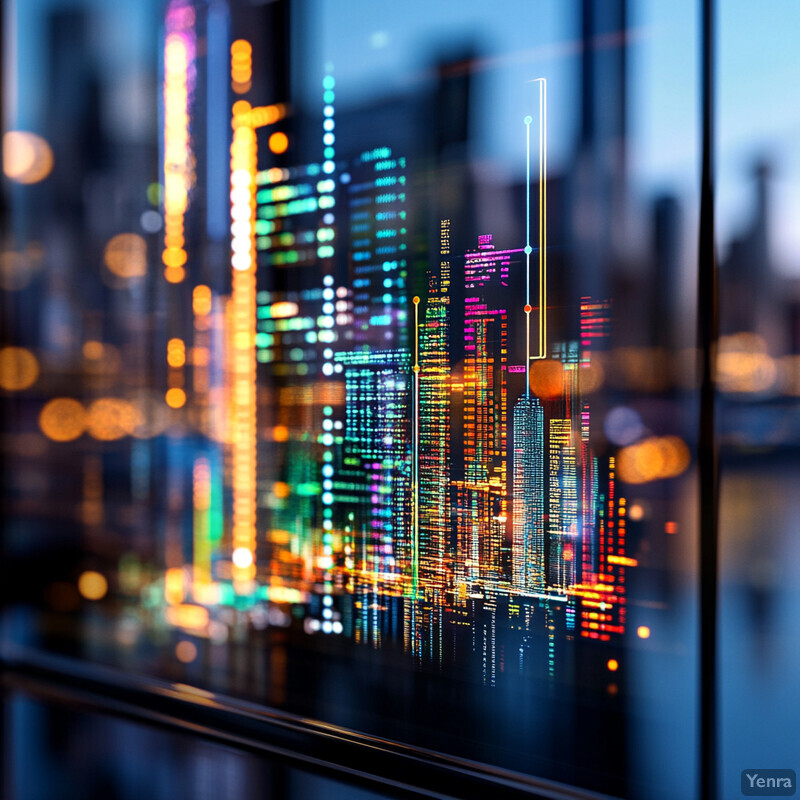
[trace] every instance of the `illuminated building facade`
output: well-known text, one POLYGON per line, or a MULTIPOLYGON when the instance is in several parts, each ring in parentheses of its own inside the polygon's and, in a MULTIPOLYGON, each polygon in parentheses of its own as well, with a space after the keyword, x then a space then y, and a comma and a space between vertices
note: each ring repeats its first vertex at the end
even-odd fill
POLYGON ((450 220, 440 220, 439 268, 429 270, 423 320, 419 332, 420 371, 419 426, 419 518, 420 578, 424 587, 440 591, 446 586, 449 566, 448 545, 450 526, 450 334, 450 220))
POLYGON ((540 401, 535 396, 527 395, 519 399, 514 407, 513 434, 513 587, 515 591, 527 593, 542 593, 546 586, 544 516, 545 485, 544 480, 544 412, 540 401))
POLYGON ((346 418, 340 464, 335 473, 336 513, 351 527, 353 546, 357 560, 360 553, 367 571, 372 572, 395 587, 402 587, 410 579, 412 559, 411 522, 411 481, 408 395, 410 386, 410 359, 408 353, 393 351, 357 351, 335 354, 336 361, 344 366, 346 418))
POLYGON ((556 345, 555 354, 562 366, 563 388, 561 396, 554 401, 548 428, 548 511, 549 583, 563 592, 577 580, 576 565, 580 557, 578 462, 581 452, 581 431, 577 405, 578 391, 578 370, 577 343, 556 345))
POLYGON ((535 647, 534 629, 546 637, 549 669, 553 670, 561 632, 601 639, 624 631, 625 570, 635 563, 625 552, 625 503, 614 495, 614 470, 593 451, 591 393, 603 379, 593 355, 609 334, 610 304, 587 297, 569 299, 548 318, 547 259, 546 81, 537 81, 539 108, 519 121, 526 137, 525 210, 519 208, 518 240, 497 247, 491 235, 479 236, 475 249, 454 257, 450 237, 463 243, 475 234, 467 212, 434 214, 424 235, 412 236, 423 184, 402 151, 385 139, 346 148, 332 64, 320 76, 320 147, 310 152, 296 135, 299 116, 284 85, 255 106, 257 47, 240 38, 229 46, 230 171, 229 182, 230 290, 205 267, 195 274, 182 238, 196 163, 190 119, 195 39, 206 31, 178 0, 169 5, 165 57, 164 264, 166 281, 191 288, 191 325, 171 331, 167 347, 167 388, 173 410, 185 409, 206 438, 191 454, 192 537, 180 531, 181 482, 170 483, 176 518, 169 546, 170 598, 253 609, 261 602, 308 602, 302 622, 306 633, 342 633, 373 647, 396 636, 418 659, 439 662, 467 650, 480 660, 483 683, 494 685, 508 660, 503 636, 518 631, 523 654, 535 647), (562 376, 558 394, 537 393, 530 378, 537 361, 556 362, 562 376), (578 322, 578 341, 557 342, 558 326, 571 330, 578 322), (539 149, 537 238, 535 143, 537 126, 539 149), (191 586, 181 571, 191 559, 191 586))
POLYGON ((384 348, 408 347, 408 307, 407 279, 408 273, 406 159, 398 156, 388 147, 379 147, 362 153, 348 172, 347 199, 349 207, 350 271, 353 294, 353 314, 352 333, 354 343, 384 348))
POLYGON ((508 498, 507 475, 507 400, 506 373, 508 346, 507 310, 501 306, 504 289, 508 288, 511 259, 519 250, 495 251, 491 235, 480 236, 477 250, 466 255, 464 270, 464 357, 463 390, 464 476, 456 485, 457 503, 457 556, 460 567, 460 579, 471 591, 483 586, 491 590, 498 588, 508 565, 510 549, 507 545, 508 498))

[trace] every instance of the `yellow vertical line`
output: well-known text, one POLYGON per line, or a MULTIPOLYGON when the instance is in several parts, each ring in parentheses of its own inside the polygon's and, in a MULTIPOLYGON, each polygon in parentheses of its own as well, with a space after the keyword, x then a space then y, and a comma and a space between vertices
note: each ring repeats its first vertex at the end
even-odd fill
MULTIPOLYGON (((539 208, 539 233, 538 238, 539 272, 539 346, 537 355, 528 357, 528 361, 546 358, 547 350, 547 240, 546 232, 547 220, 546 206, 547 200, 547 109, 546 78, 538 78, 533 81, 539 84, 539 178, 538 182, 539 208)), ((530 165, 528 156, 528 176, 530 176, 530 165)))

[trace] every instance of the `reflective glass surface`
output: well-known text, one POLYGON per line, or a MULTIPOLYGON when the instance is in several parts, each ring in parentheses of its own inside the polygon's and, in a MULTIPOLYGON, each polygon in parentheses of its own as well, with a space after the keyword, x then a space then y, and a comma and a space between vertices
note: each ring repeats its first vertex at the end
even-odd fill
MULTIPOLYGON (((181 0, 116 3, 28 1, 6 4, 2 351, 5 562, 4 647, 43 649, 237 696, 335 725, 620 797, 691 798, 697 782, 697 316, 696 289, 700 167, 699 12, 696 2, 435 2, 181 0)), ((795 108, 790 99, 798 69, 776 12, 759 19, 758 44, 775 42, 769 60, 741 55, 752 39, 743 12, 720 10, 718 67, 719 241, 722 302, 718 405, 722 453, 721 768, 733 787, 752 757, 791 759, 797 649, 789 636, 797 547, 791 544, 798 359, 795 108), (741 712, 740 697, 753 688, 776 715, 768 731, 763 711, 741 712)))

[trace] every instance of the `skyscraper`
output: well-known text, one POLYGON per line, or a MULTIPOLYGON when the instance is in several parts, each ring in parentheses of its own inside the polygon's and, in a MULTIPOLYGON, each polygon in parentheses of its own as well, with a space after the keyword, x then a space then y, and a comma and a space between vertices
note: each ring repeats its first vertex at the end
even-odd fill
POLYGON ((510 567, 510 548, 506 546, 507 509, 507 381, 508 315, 505 307, 511 257, 522 250, 495 251, 491 235, 479 236, 478 250, 466 254, 464 278, 465 303, 464 318, 463 437, 464 451, 464 480, 456 482, 457 508, 457 543, 460 581, 473 591, 480 587, 497 589, 510 567))
POLYGON ((446 550, 450 527, 449 500, 450 460, 450 219, 440 221, 440 260, 438 269, 429 270, 428 291, 425 304, 423 321, 419 333, 420 362, 419 457, 419 547, 420 577, 423 587, 441 591, 446 583, 446 550))
POLYGON ((549 421, 548 462, 549 479, 548 490, 549 584, 563 591, 575 583, 577 578, 576 563, 579 556, 579 511, 578 462, 580 455, 581 432, 578 402, 578 357, 577 342, 559 343, 554 349, 554 353, 563 363, 563 390, 554 415, 549 421))
POLYGON ((540 402, 535 396, 527 395, 519 399, 514 410, 513 451, 513 588, 520 592, 542 592, 546 584, 545 564, 544 507, 544 413, 540 402))

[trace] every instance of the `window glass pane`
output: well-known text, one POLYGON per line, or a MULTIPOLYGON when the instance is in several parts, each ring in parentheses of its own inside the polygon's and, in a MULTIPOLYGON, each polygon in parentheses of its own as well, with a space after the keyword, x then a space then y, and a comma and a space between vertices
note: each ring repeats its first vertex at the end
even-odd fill
POLYGON ((800 662, 795 625, 800 597, 794 575, 800 557, 796 535, 798 443, 797 410, 800 333, 798 310, 798 266, 800 262, 796 223, 800 193, 800 154, 796 136, 800 115, 794 98, 800 70, 790 33, 800 20, 795 4, 779 2, 757 15, 740 3, 720 4, 718 68, 718 214, 721 287, 721 332, 719 362, 719 420, 721 444, 721 559, 722 571, 720 633, 722 796, 739 791, 742 770, 789 767, 796 758, 797 678, 800 662))
POLYGON ((29 0, 7 6, 5 162, 10 226, 3 244, 3 379, 10 602, 4 609, 6 644, 43 648, 211 689, 371 734, 618 796, 688 798, 694 785, 696 472, 695 283, 699 172, 696 3, 692 2, 418 2, 81 2, 71 5, 29 0))

